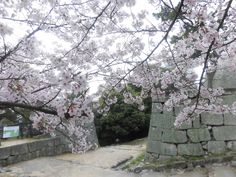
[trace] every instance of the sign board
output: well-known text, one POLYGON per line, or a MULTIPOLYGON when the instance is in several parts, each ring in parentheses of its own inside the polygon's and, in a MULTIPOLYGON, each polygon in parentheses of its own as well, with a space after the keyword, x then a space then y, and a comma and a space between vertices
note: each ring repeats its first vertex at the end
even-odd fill
POLYGON ((19 126, 9 126, 7 127, 3 127, 3 138, 7 138, 18 137, 19 135, 19 126))

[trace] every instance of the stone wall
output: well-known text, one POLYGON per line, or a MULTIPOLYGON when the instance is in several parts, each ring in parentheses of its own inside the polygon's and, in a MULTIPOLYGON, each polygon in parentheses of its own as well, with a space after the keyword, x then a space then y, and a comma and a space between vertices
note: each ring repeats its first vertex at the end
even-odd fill
MULTIPOLYGON (((179 110, 177 107, 170 112, 162 112, 157 108, 161 106, 160 104, 165 101, 165 98, 155 97, 157 98, 153 98, 152 113, 148 138, 148 141, 146 157, 147 160, 154 160, 163 159, 175 156, 175 157, 182 156, 204 156, 213 154, 223 154, 228 151, 236 151, 236 116, 231 114, 217 115, 208 114, 206 113, 202 114, 189 124, 183 125, 178 129, 174 127, 175 116, 178 115, 179 110)), ((215 72, 207 74, 207 78, 206 87, 211 88, 215 88, 222 87, 225 91, 224 95, 222 96, 223 104, 230 105, 236 101, 236 82, 235 78, 236 70, 232 70, 232 63, 219 60, 218 63, 218 70, 215 72)))
POLYGON ((32 142, 5 147, 0 147, 0 166, 4 166, 27 160, 33 159, 38 157, 58 155, 67 152, 71 152, 70 148, 69 148, 68 144, 65 144, 65 140, 64 142, 61 137, 54 137, 56 138, 51 138, 39 140, 32 142))
MULTIPOLYGON (((153 160, 164 159, 169 157, 178 156, 202 156, 214 154, 220 154, 224 153, 228 151, 236 151, 236 116, 231 114, 219 115, 213 115, 205 113, 201 115, 189 124, 183 125, 178 129, 174 127, 175 116, 177 113, 178 109, 173 110, 173 112, 162 112, 157 108, 159 103, 153 103, 152 111, 152 115, 150 125, 146 157, 147 160, 153 160)), ((232 95, 228 101, 232 100, 232 95)))

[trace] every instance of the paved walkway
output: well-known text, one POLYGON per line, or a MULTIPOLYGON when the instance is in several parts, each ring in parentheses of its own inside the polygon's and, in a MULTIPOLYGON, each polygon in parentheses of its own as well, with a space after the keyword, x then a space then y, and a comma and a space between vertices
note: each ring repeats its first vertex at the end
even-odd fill
POLYGON ((16 164, 7 167, 11 172, 0 173, 0 177, 236 177, 236 168, 232 167, 228 165, 212 165, 205 168, 197 168, 190 172, 187 172, 183 170, 173 170, 167 173, 161 173, 149 171, 144 171, 139 174, 129 173, 124 171, 116 170, 112 168, 122 162, 132 157, 135 157, 145 150, 145 145, 121 145, 117 146, 112 146, 101 148, 96 151, 89 152, 84 154, 67 154, 54 157, 48 157, 40 158, 16 164))

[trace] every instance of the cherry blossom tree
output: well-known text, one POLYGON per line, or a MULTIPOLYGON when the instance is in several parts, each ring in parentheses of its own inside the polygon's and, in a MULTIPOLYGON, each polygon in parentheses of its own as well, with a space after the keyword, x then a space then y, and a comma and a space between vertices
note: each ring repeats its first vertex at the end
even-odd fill
MULTIPOLYGON (((221 60, 228 62, 233 61, 236 51, 235 44, 236 4, 231 0, 182 0, 178 1, 164 0, 153 0, 145 1, 140 7, 140 2, 133 0, 47 0, 9 0, 0 2, 0 62, 1 66, 0 75, 0 108, 23 108, 33 111, 30 118, 34 123, 34 127, 43 129, 47 132, 52 132, 56 129, 65 133, 75 144, 74 149, 78 151, 87 149, 89 145, 85 138, 88 132, 83 125, 94 120, 90 105, 92 98, 88 93, 89 89, 89 83, 96 78, 103 78, 106 82, 106 90, 124 90, 127 83, 132 83, 143 89, 140 95, 133 95, 127 91, 124 95, 126 102, 138 104, 142 110, 143 106, 142 99, 147 97, 149 93, 158 98, 168 95, 168 99, 164 100, 161 109, 171 109, 175 106, 185 106, 176 119, 176 127, 184 122, 193 119, 195 115, 205 112, 221 114, 227 112, 235 113, 235 105, 223 105, 221 97, 224 92, 223 88, 212 88, 211 84, 205 85, 205 79, 207 74, 212 76, 216 70, 222 67, 218 64, 221 60), (166 8, 173 18, 153 20, 152 13, 160 13, 166 8), (202 68, 199 80, 193 69, 200 66, 202 68), (186 33, 186 26, 190 26, 191 32, 186 33), (45 47, 45 41, 51 45, 45 47), (169 68, 163 72, 163 67, 169 68), (178 36, 178 40, 173 41, 178 36)), ((115 102, 116 98, 109 97, 109 93, 106 93, 106 106, 100 111, 109 111, 109 105, 115 102)))

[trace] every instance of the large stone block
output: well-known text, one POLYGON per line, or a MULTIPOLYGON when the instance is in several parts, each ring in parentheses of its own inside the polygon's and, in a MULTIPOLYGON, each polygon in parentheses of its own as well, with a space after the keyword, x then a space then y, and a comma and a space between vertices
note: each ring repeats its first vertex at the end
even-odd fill
POLYGON ((11 155, 14 155, 25 154, 29 152, 27 144, 18 144, 20 145, 11 146, 11 155))
POLYGON ((196 143, 194 144, 180 144, 176 147, 178 147, 178 155, 182 155, 195 156, 199 156, 204 155, 204 152, 200 143, 196 143))
POLYGON ((177 149, 175 145, 173 144, 161 143, 163 142, 157 141, 149 141, 148 144, 147 148, 147 152, 156 153, 154 154, 168 155, 172 156, 177 155, 177 149))
POLYGON ((236 141, 228 141, 227 143, 227 147, 229 150, 236 151, 236 141))
POLYGON ((36 157, 40 157, 41 155, 41 150, 38 150, 34 152, 36 157))
POLYGON ((203 124, 208 125, 223 125, 223 117, 222 115, 218 115, 207 113, 202 113, 201 116, 201 120, 203 124))
POLYGON ((236 71, 230 71, 229 73, 229 68, 232 68, 232 63, 230 62, 227 63, 227 62, 220 60, 218 62, 218 66, 220 66, 220 67, 216 72, 214 75, 214 77, 212 83, 213 88, 216 88, 220 87, 225 88, 236 88, 236 84, 235 75, 236 71))
MULTIPOLYGON (((58 155, 63 153, 64 151, 63 152, 64 148, 63 150, 63 145, 57 145, 59 146, 55 146, 55 154, 57 154, 58 155)), ((152 150, 152 147, 151 148, 152 150)))
POLYGON ((52 156, 56 154, 55 149, 54 147, 47 147, 46 150, 45 155, 48 156, 52 156))
POLYGON ((215 140, 222 140, 224 141, 227 140, 225 141, 230 140, 236 140, 236 126, 221 126, 219 127, 213 127, 213 133, 215 140))
POLYGON ((37 141, 35 142, 28 143, 28 146, 29 152, 33 152, 41 149, 40 146, 41 148, 40 143, 38 143, 37 141))
POLYGON ((161 140, 162 130, 160 128, 154 127, 150 127, 149 131, 149 135, 148 135, 150 140, 156 141, 161 140))
POLYGON ((170 130, 164 130, 162 136, 162 142, 173 143, 183 143, 187 142, 187 138, 186 131, 170 130))
POLYGON ((211 137, 209 132, 207 128, 202 128, 200 129, 191 129, 187 130, 187 134, 189 137, 192 143, 193 142, 198 142, 207 141, 211 140, 211 137))
POLYGON ((235 115, 228 113, 226 114, 224 114, 224 125, 236 125, 236 115, 235 115))
POLYGON ((8 162, 6 162, 8 165, 13 164, 18 162, 21 160, 17 157, 19 156, 10 156, 6 161, 8 162))
POLYGON ((195 128, 200 128, 201 127, 200 118, 201 117, 198 117, 194 119, 192 123, 194 129, 195 128))
POLYGON ((7 164, 7 160, 3 159, 5 160, 0 160, 0 166, 6 166, 7 164))
MULTIPOLYGON (((147 152, 156 153, 154 154, 159 154, 160 153, 160 149, 161 143, 160 141, 155 141, 149 140, 147 144, 147 152)), ((60 148, 57 149, 60 150, 60 148)))
POLYGON ((0 148, 0 160, 7 159, 10 155, 11 150, 10 152, 11 148, 9 147, 4 147, 0 148))
POLYGON ((223 102, 223 104, 228 104, 229 105, 234 104, 232 103, 236 101, 236 93, 233 93, 225 96, 222 96, 223 102))
POLYGON ((169 129, 174 127, 174 117, 172 113, 173 112, 166 112, 162 114, 156 113, 152 113, 151 120, 151 125, 156 127, 159 128, 165 129, 169 129))
POLYGON ((209 141, 207 145, 207 148, 209 153, 218 154, 222 153, 226 151, 226 143, 223 141, 209 141))
POLYGON ((21 154, 17 156, 17 160, 18 162, 25 161, 30 159, 30 153, 26 153, 28 154, 21 154))
POLYGON ((176 145, 173 144, 161 143, 160 150, 160 155, 166 155, 173 156, 177 155, 177 150, 176 145))
POLYGON ((38 156, 36 156, 36 152, 30 152, 32 153, 28 153, 28 158, 30 159, 34 159, 38 156))

